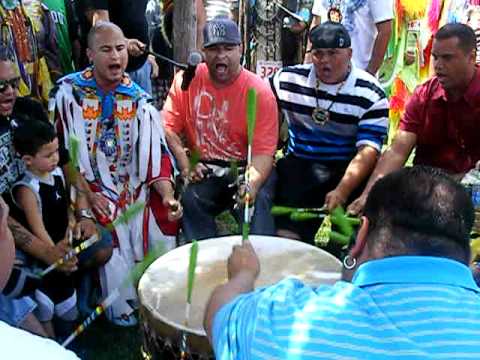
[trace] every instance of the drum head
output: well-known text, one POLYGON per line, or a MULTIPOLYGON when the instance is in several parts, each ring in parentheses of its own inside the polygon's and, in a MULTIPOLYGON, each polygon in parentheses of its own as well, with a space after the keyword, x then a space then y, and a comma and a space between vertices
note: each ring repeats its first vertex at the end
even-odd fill
MULTIPOLYGON (((227 281, 226 263, 234 245, 241 243, 241 236, 230 236, 199 241, 197 265, 188 327, 184 326, 185 316, 187 277, 190 248, 190 244, 174 249, 158 259, 149 267, 140 280, 138 290, 142 311, 142 315, 159 336, 177 340, 179 330, 188 332, 190 347, 197 347, 197 352, 210 352, 203 325, 204 311, 208 300, 215 287, 227 281)), ((273 284, 287 277, 295 277, 312 286, 333 283, 340 278, 341 263, 338 259, 318 248, 298 241, 277 237, 253 235, 249 238, 260 259, 261 271, 255 286, 259 287, 273 284)))

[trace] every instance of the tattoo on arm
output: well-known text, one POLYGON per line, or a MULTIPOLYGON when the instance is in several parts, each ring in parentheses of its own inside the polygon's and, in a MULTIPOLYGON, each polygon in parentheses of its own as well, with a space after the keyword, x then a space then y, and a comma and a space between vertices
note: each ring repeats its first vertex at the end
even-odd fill
POLYGON ((27 247, 32 243, 33 239, 33 235, 19 223, 15 220, 9 216, 8 221, 8 225, 13 235, 15 243, 15 246, 21 249, 23 249, 27 247))

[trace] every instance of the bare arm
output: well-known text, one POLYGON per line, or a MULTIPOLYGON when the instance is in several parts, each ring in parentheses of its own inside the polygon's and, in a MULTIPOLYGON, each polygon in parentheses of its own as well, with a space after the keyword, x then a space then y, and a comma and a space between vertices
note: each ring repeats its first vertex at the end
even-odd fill
POLYGON ((382 63, 384 59, 385 54, 392 31, 392 20, 388 20, 376 24, 378 34, 375 40, 371 58, 366 70, 368 72, 375 76, 382 63))
POLYGON ((179 201, 175 199, 174 194, 174 189, 173 185, 171 181, 167 179, 160 179, 152 184, 152 185, 155 190, 162 198, 162 202, 164 206, 168 208, 168 220, 172 221, 180 219, 183 213, 181 205, 179 201))
POLYGON ((252 165, 250 169, 250 187, 253 194, 252 195, 253 199, 255 199, 257 193, 262 185, 268 177, 272 169, 273 165, 273 157, 270 155, 256 155, 252 157, 252 165))
MULTIPOLYGON (((78 215, 79 211, 85 209, 91 210, 96 205, 96 211, 102 213, 107 212, 106 216, 108 216, 108 206, 106 205, 102 207, 103 203, 95 202, 93 194, 89 187, 89 186, 82 174, 78 170, 73 174, 71 174, 68 164, 63 166, 63 171, 65 175, 66 184, 66 188, 70 190, 73 185, 75 192, 75 199, 72 199, 75 212, 75 215, 78 215), (71 184, 73 180, 76 184, 71 184)), ((97 230, 95 222, 91 219, 81 217, 70 223, 73 225, 73 234, 75 239, 85 239, 89 238, 95 234, 97 234, 97 230)))
POLYGON ((369 192, 377 180, 390 173, 401 168, 404 164, 416 144, 417 136, 415 133, 405 131, 399 129, 391 146, 380 158, 361 196, 350 205, 348 209, 350 213, 357 214, 362 211, 369 192))
MULTIPOLYGON (((13 218, 9 216, 8 221, 8 225, 13 235, 16 247, 22 250, 31 256, 39 260, 48 265, 52 264, 67 253, 70 249, 64 241, 60 242, 54 246, 47 244, 32 234, 13 218)), ((73 258, 58 268, 58 270, 68 272, 76 270, 77 259, 73 258)))
POLYGON ((166 138, 169 149, 171 150, 178 164, 182 176, 188 176, 190 168, 189 164, 189 160, 180 137, 174 132, 171 130, 166 129, 166 138))
POLYGON ((378 152, 377 150, 370 146, 365 146, 360 148, 355 157, 351 161, 348 166, 343 177, 335 189, 326 195, 325 204, 331 210, 340 205, 346 204, 345 203, 352 192, 366 179, 373 169, 377 160, 378 152))
POLYGON ((249 292, 253 290, 255 281, 260 271, 260 266, 258 258, 250 242, 246 240, 243 245, 234 246, 232 254, 229 258, 227 265, 229 280, 226 284, 218 286, 213 292, 207 305, 204 320, 204 327, 211 343, 212 340, 212 329, 214 316, 222 306, 228 303, 241 294, 249 292))

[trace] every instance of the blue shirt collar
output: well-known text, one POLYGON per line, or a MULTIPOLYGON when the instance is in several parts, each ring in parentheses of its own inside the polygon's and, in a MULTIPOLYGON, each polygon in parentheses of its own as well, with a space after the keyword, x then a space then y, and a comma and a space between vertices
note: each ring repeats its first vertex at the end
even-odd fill
POLYGON ((393 283, 438 284, 457 286, 472 290, 476 292, 480 292, 480 288, 476 285, 471 271, 468 267, 461 263, 447 258, 423 256, 397 256, 376 260, 372 260, 362 264, 357 270, 351 282, 360 287, 369 285, 393 283))

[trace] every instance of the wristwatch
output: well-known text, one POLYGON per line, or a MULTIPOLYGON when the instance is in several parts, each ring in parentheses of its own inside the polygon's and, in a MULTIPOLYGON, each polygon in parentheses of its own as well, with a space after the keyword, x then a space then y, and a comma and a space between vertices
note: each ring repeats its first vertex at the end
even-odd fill
POLYGON ((95 220, 95 217, 91 210, 89 208, 85 208, 83 209, 78 209, 77 212, 77 216, 79 219, 84 218, 88 219, 95 220))

